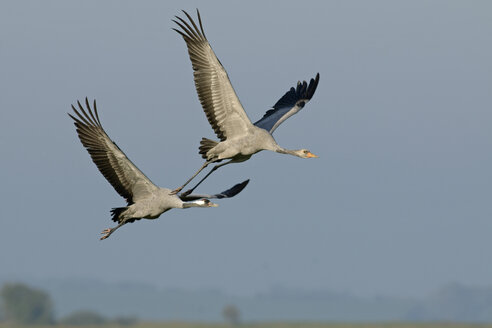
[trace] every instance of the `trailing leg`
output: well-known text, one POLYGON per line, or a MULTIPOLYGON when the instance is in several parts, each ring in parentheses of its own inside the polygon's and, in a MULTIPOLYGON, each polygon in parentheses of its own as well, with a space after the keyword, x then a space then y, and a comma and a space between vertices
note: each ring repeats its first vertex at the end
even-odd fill
POLYGON ((184 183, 181 187, 177 188, 170 193, 172 195, 174 195, 181 191, 186 185, 190 182, 205 168, 211 163, 213 162, 211 161, 206 161, 196 173, 184 183))
POLYGON ((107 239, 112 233, 125 224, 126 224, 126 220, 122 220, 117 226, 113 228, 108 228, 102 231, 101 233, 103 236, 99 239, 102 240, 107 239))
POLYGON ((207 175, 203 178, 192 188, 181 194, 184 196, 186 196, 192 193, 203 181, 211 175, 214 171, 223 166, 231 163, 232 161, 232 160, 225 163, 219 164, 214 166, 207 175))

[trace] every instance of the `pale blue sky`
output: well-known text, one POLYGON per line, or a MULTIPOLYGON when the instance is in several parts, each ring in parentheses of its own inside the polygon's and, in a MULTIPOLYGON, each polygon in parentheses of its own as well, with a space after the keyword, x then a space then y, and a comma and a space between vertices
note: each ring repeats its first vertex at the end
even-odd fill
POLYGON ((1 186, 0 277, 91 278, 107 281, 135 281, 176 288, 216 288, 236 294, 251 294, 278 285, 296 288, 346 290, 362 295, 421 296, 448 282, 492 286, 492 169, 492 2, 485 1, 214 1, 9 1, 0 3, 0 148, 2 155, 1 186), (212 176, 200 190, 213 193, 249 177, 252 183, 235 199, 220 201, 220 208, 170 211, 154 222, 140 222, 123 227, 108 240, 98 241, 99 231, 112 225, 109 210, 125 203, 100 174, 81 145, 67 113, 76 99, 97 98, 101 120, 109 135, 156 184, 174 189, 203 163, 196 150, 201 137, 215 137, 203 114, 194 89, 191 66, 183 40, 172 29, 171 19, 183 9, 190 11, 200 8, 206 35, 224 66, 251 120, 256 120, 299 79, 309 79, 320 71, 321 81, 313 99, 302 112, 285 122, 274 134, 279 144, 287 148, 308 148, 321 158, 309 160, 263 152, 244 164, 229 165, 212 176))

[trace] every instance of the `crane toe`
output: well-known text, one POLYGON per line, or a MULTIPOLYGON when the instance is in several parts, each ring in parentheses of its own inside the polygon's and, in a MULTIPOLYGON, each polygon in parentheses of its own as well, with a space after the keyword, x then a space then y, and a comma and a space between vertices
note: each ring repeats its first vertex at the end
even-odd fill
POLYGON ((104 239, 108 238, 112 231, 112 229, 110 228, 108 228, 104 230, 100 233, 103 235, 100 239, 100 240, 104 240, 104 239))

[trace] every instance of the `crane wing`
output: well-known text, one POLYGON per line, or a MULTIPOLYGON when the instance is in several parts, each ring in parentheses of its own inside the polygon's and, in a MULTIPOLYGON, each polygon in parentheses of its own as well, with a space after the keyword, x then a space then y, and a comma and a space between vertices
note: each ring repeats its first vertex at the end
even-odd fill
POLYGON ((154 191, 158 189, 127 157, 116 144, 110 138, 104 130, 99 119, 95 99, 93 104, 94 112, 91 108, 87 98, 85 101, 87 112, 78 101, 79 111, 72 104, 72 108, 77 117, 68 114, 74 121, 80 141, 89 153, 93 161, 103 175, 119 194, 126 199, 129 204, 147 196, 154 191))
POLYGON ((272 134, 277 127, 288 118, 300 111, 311 98, 316 90, 319 80, 319 72, 314 79, 310 79, 309 86, 306 81, 301 82, 299 81, 296 88, 292 88, 281 98, 277 102, 273 107, 273 109, 268 110, 265 114, 262 119, 261 119, 253 124, 268 131, 272 134))
POLYGON ((203 198, 211 199, 215 198, 218 199, 227 198, 231 198, 235 196, 241 192, 246 186, 249 182, 249 179, 235 185, 229 189, 221 192, 221 193, 211 195, 205 194, 197 194, 181 195, 177 195, 184 201, 190 201, 203 198))
POLYGON ((182 36, 186 43, 194 72, 194 80, 199 99, 210 124, 218 137, 221 141, 242 134, 251 128, 252 124, 242 106, 232 86, 226 71, 214 53, 204 33, 200 16, 198 9, 197 12, 200 29, 187 12, 183 11, 189 21, 188 22, 176 15, 177 20, 173 20, 181 29, 172 28, 182 36))

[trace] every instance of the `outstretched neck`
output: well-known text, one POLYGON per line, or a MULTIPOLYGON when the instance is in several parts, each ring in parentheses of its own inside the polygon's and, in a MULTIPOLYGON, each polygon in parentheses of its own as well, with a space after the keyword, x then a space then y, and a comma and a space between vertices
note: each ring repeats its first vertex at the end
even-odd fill
POLYGON ((288 154, 302 158, 315 158, 319 156, 315 155, 308 150, 307 149, 291 150, 283 148, 279 146, 275 149, 276 152, 284 154, 288 154))
POLYGON ((276 147, 275 151, 282 154, 287 154, 300 157, 299 156, 299 150, 292 150, 284 148, 280 146, 276 147))

